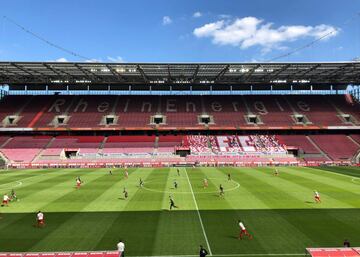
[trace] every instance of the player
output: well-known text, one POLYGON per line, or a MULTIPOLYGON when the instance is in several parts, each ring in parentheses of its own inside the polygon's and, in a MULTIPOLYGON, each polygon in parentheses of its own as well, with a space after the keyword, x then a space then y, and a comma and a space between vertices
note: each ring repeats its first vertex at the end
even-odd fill
POLYGON ((128 197, 128 192, 125 187, 123 191, 124 197, 126 200, 128 197))
POLYGON ((207 250, 201 245, 200 246, 199 257, 206 257, 208 254, 207 250))
POLYGON ((204 186, 204 189, 208 188, 208 181, 205 177, 203 182, 204 186))
POLYGON ((174 188, 177 189, 178 188, 178 184, 176 180, 174 182, 174 188))
POLYGON ((112 175, 113 175, 112 170, 109 170, 109 174, 112 175))
POLYGON ((240 221, 239 219, 238 224, 240 228, 240 231, 238 239, 241 240, 244 235, 246 236, 251 240, 253 238, 247 231, 242 221, 240 221))
POLYGON ((144 185, 144 182, 140 177, 139 182, 139 186, 141 189, 144 185))
POLYGON ((76 188, 79 189, 80 189, 82 182, 79 176, 76 180, 76 188))
POLYGON ((222 197, 224 197, 224 189, 222 185, 220 183, 219 189, 220 193, 219 191, 219 196, 222 197))
POLYGON ((231 181, 231 174, 229 172, 227 176, 228 176, 228 181, 231 181))
POLYGON ((175 204, 171 196, 169 196, 170 202, 170 208, 168 209, 172 210, 172 208, 178 208, 175 204))
POLYGON ((279 176, 279 173, 278 169, 275 169, 274 174, 274 176, 279 176))
POLYGON ((315 190, 314 193, 315 202, 317 203, 321 203, 321 201, 319 193, 315 190))
POLYGON ((180 171, 177 167, 177 175, 180 176, 180 171))
POLYGON ((11 190, 10 200, 13 201, 18 201, 18 199, 16 193, 14 189, 11 190))
POLYGON ((4 194, 2 204, 1 206, 4 207, 2 206, 7 206, 8 208, 9 204, 8 206, 10 198, 9 197, 7 194, 4 194))
POLYGON ((44 215, 41 211, 38 211, 37 216, 36 214, 37 222, 37 227, 39 228, 45 226, 44 215))
POLYGON ((124 174, 124 178, 127 179, 128 179, 128 175, 129 176, 127 168, 125 168, 124 174))

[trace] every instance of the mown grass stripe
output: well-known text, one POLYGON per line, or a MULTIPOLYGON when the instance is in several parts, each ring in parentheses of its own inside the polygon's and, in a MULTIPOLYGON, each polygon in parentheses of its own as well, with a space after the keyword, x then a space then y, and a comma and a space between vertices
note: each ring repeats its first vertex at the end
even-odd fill
MULTIPOLYGON (((279 250, 278 242, 287 241, 288 246, 295 248, 299 248, 299 242, 305 242, 311 245, 312 241, 307 236, 306 234, 302 233, 294 226, 275 211, 269 210, 265 213, 268 215, 263 215, 263 211, 242 210, 236 209, 237 219, 233 221, 235 224, 238 219, 240 219, 247 224, 248 228, 254 236, 254 239, 259 247, 257 247, 257 251, 268 252, 274 252, 279 250), (272 233, 270 238, 265 231, 268 231, 269 225, 276 228, 276 233, 272 233), (291 238, 287 238, 289 234, 294 235, 291 238), (271 216, 270 220, 268 213, 270 213, 271 216)), ((249 169, 245 171, 237 169, 224 169, 222 168, 218 170, 225 176, 229 173, 233 179, 237 179, 241 176, 242 185, 250 179, 245 176, 255 175, 256 171, 252 169, 249 169)), ((248 201, 248 197, 237 196, 237 201, 244 202, 248 201)), ((253 246, 245 245, 242 250, 244 252, 250 252, 253 246)), ((267 186, 259 179, 259 185, 255 185, 262 189, 267 186)), ((270 209, 271 206, 268 202, 264 202, 270 209)), ((262 202, 264 198, 260 197, 258 201, 262 202)), ((250 191, 254 193, 254 188, 250 191)), ((239 204, 234 204, 234 206, 239 206, 239 204)), ((252 177, 250 181, 254 181, 252 177)), ((229 242, 230 245, 233 242, 229 242)))
MULTIPOLYGON (((79 190, 75 189, 73 191, 54 201, 50 205, 56 205, 60 203, 61 205, 68 204, 72 200, 77 206, 76 212, 72 212, 63 223, 35 245, 33 246, 32 251, 36 251, 44 247, 44 246, 51 247, 58 250, 66 245, 74 247, 78 249, 85 250, 91 247, 95 247, 109 228, 109 215, 100 216, 95 219, 89 219, 89 215, 82 211, 90 204, 95 201, 97 201, 106 190, 119 182, 118 177, 112 176, 105 170, 98 170, 95 176, 87 177, 87 181, 79 190), (89 228, 92 228, 86 233, 84 233, 82 240, 78 241, 74 240, 74 234, 76 237, 76 231, 85 231, 89 228), (63 238, 61 244, 58 244, 59 238, 63 238)), ((69 209, 74 210, 71 204, 69 209)), ((112 216, 110 217, 114 219, 116 217, 112 216)))
POLYGON ((312 191, 317 190, 323 197, 323 203, 319 207, 323 206, 330 207, 326 201, 331 201, 331 197, 334 201, 331 207, 345 207, 346 208, 351 207, 355 207, 359 206, 360 198, 359 194, 349 191, 344 188, 339 187, 335 182, 331 184, 326 179, 326 177, 322 178, 322 177, 301 173, 302 172, 284 171, 281 177, 285 177, 290 180, 295 184, 300 185, 307 188, 312 191), (343 206, 346 204, 348 206, 343 206))
MULTIPOLYGON (((322 171, 331 172, 337 174, 346 175, 348 176, 360 178, 360 172, 359 167, 330 167, 332 166, 327 167, 323 166, 319 166, 321 167, 311 167, 311 169, 314 169, 322 171)), ((304 170, 306 170, 305 168, 304 170)))
POLYGON ((185 168, 185 174, 191 191, 192 197, 194 201, 195 206, 199 219, 199 220, 204 237, 206 242, 207 248, 209 252, 210 256, 212 256, 213 255, 206 232, 204 226, 201 215, 199 209, 194 193, 189 177, 187 173, 187 171, 185 168))
POLYGON ((352 181, 353 177, 339 173, 335 173, 317 169, 307 168, 302 170, 302 172, 299 172, 298 168, 293 167, 290 169, 286 169, 286 171, 293 170, 297 170, 297 172, 293 174, 300 176, 302 176, 313 179, 337 188, 341 190, 347 191, 351 193, 358 194, 359 194, 360 197, 360 189, 359 185, 353 183, 352 181))

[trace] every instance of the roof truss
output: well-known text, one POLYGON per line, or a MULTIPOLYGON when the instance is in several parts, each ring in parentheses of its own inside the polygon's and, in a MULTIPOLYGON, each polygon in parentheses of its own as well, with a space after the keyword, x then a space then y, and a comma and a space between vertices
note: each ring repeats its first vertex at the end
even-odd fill
POLYGON ((30 85, 32 84, 43 85, 54 83, 60 83, 72 85, 85 81, 88 85, 100 85, 123 84, 130 85, 143 84, 173 84, 190 83, 194 85, 200 84, 229 85, 270 85, 277 81, 281 81, 285 84, 292 85, 300 80, 309 81, 309 83, 318 85, 325 84, 337 85, 360 84, 360 62, 310 63, 73 63, 43 62, 0 62, 0 84, 7 84, 12 85, 23 84, 30 85))

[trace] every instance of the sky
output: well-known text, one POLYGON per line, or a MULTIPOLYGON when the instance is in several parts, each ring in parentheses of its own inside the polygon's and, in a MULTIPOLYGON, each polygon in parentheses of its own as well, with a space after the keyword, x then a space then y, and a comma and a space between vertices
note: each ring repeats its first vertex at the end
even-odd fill
POLYGON ((266 62, 270 61, 293 62, 349 61, 360 57, 360 0, 202 0, 66 0, 57 1, 41 0, 0 0, 0 61, 86 61, 109 62, 266 62), (44 40, 39 39, 30 33, 34 33, 44 40), (14 22, 23 27, 16 26, 14 22), (68 49, 63 51, 58 48, 68 49))

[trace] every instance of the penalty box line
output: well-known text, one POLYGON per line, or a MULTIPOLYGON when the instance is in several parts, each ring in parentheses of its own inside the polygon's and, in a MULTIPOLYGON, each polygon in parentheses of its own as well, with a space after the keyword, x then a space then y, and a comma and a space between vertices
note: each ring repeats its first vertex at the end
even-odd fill
POLYGON ((192 186, 187 172, 187 170, 185 167, 185 172, 187 180, 189 184, 191 193, 194 201, 200 223, 203 233, 207 246, 210 256, 213 256, 210 245, 208 240, 207 235, 205 231, 202 219, 197 203, 192 186))

